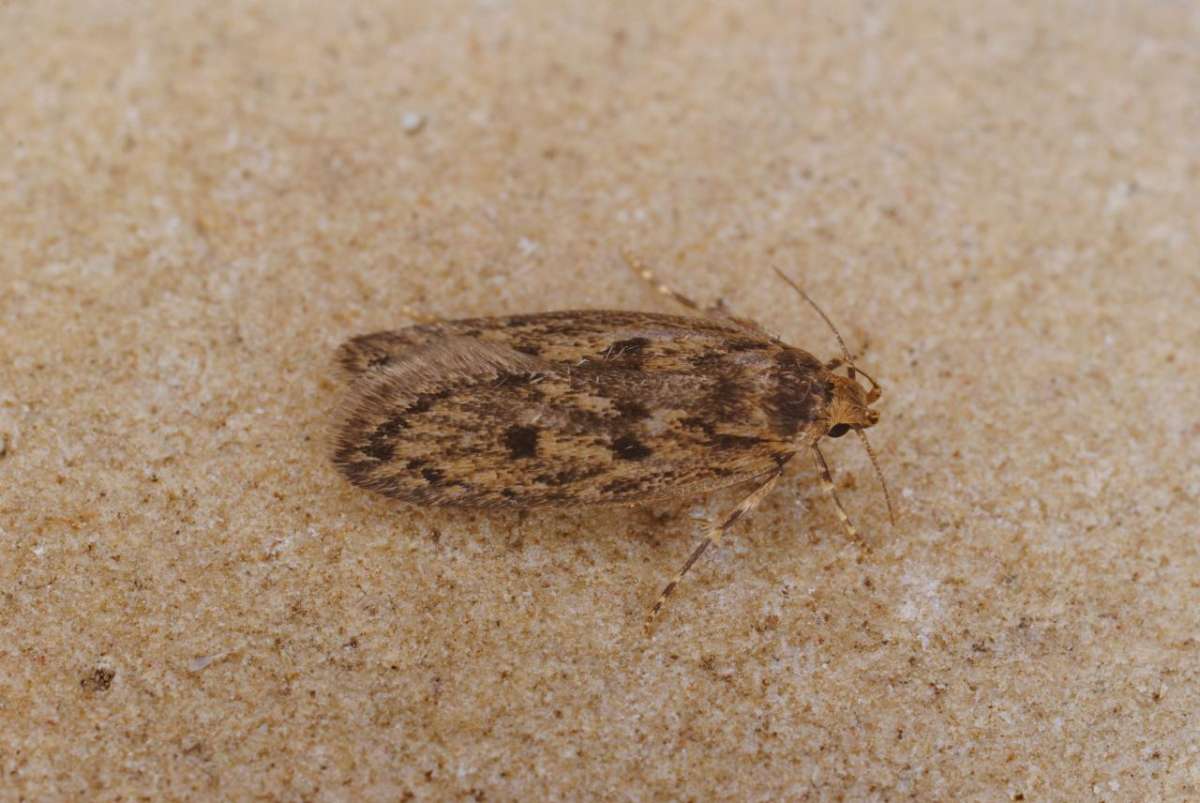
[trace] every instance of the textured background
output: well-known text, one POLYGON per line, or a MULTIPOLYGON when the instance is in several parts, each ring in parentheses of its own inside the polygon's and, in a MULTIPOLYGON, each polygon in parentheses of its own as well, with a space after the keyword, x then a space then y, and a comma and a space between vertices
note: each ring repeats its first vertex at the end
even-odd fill
POLYGON ((378 6, 313 2, 5 3, 0 8, 0 799, 258 796, 280 800, 613 798, 1177 800, 1200 797, 1200 366, 1200 82, 1200 13, 1194 3, 675 3, 433 2, 378 6), (348 487, 326 461, 333 347, 350 334, 406 323, 402 306, 453 316, 612 306, 672 311, 614 258, 625 246, 702 302, 720 298, 795 344, 831 357, 833 338, 768 269, 786 267, 823 303, 887 388, 874 440, 904 515, 889 529, 877 485, 853 438, 830 445, 847 506, 875 549, 849 544, 802 460, 754 517, 688 578, 650 641, 640 619, 710 516, 728 509, 736 492, 647 509, 490 515, 409 509, 348 487))

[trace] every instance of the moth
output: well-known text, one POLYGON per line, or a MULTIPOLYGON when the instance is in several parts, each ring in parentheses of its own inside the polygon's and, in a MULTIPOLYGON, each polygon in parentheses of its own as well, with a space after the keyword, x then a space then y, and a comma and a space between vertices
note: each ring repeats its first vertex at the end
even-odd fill
MULTIPOLYGON (((336 424, 333 463, 352 484, 415 505, 526 509, 555 506, 639 504, 744 484, 748 493, 728 515, 714 523, 646 615, 647 630, 692 564, 768 495, 792 457, 807 451, 844 528, 853 539, 859 537, 836 494, 830 470, 817 442, 854 432, 863 443, 882 483, 883 478, 864 431, 877 423, 881 386, 856 366, 842 338, 824 312, 785 274, 775 271, 808 302, 834 331, 843 356, 825 362, 772 336, 751 321, 731 316, 721 305, 706 312, 688 298, 655 281, 652 272, 626 256, 632 268, 695 314, 688 316, 629 311, 583 310, 444 321, 357 336, 340 345, 336 358, 346 376, 345 398, 336 424)), ((893 519, 890 495, 883 483, 888 510, 893 519)))

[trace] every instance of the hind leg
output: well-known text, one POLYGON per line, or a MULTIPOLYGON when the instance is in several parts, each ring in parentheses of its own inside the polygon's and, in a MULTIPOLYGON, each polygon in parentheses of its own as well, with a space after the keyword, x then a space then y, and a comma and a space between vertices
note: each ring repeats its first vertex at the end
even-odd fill
POLYGON ((624 261, 642 280, 651 285, 659 294, 669 297, 686 308, 703 316, 734 323, 759 335, 765 334, 755 322, 737 317, 730 312, 723 299, 718 299, 716 303, 708 307, 703 307, 692 299, 659 280, 650 268, 629 252, 622 250, 621 254, 624 261))
POLYGON ((735 523, 745 516, 749 515, 770 492, 782 473, 782 467, 770 474, 753 489, 721 523, 710 527, 704 538, 691 554, 683 566, 674 577, 664 588, 644 620, 644 628, 647 635, 651 633, 654 622, 668 599, 672 595, 679 583, 692 566, 709 547, 719 545, 724 536, 735 523))

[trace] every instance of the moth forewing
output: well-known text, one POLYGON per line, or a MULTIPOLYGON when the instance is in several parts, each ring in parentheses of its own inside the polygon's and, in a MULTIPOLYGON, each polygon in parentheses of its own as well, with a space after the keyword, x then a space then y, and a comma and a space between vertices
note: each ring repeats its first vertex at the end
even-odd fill
POLYGON ((528 508, 552 505, 619 504, 697 493, 743 482, 767 473, 796 450, 795 439, 818 420, 827 404, 827 386, 818 378, 822 366, 814 357, 761 335, 751 336, 737 324, 646 313, 588 311, 457 321, 355 338, 342 348, 340 362, 352 374, 333 460, 352 482, 400 499, 420 504, 528 508))

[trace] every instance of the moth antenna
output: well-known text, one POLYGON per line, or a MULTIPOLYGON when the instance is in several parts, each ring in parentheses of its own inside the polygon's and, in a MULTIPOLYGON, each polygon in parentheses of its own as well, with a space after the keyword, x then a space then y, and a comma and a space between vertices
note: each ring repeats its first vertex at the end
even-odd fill
POLYGON ((881 391, 881 386, 868 374, 857 367, 844 340, 830 318, 812 298, 795 282, 778 268, 772 267, 778 276, 796 291, 818 314, 824 321, 833 333, 841 349, 851 377, 853 379, 855 372, 860 373, 873 385, 873 391, 881 391))
POLYGON ((896 518, 889 490, 881 470, 874 452, 865 433, 860 429, 853 430, 862 442, 877 475, 884 493, 886 506, 887 507, 891 524, 895 526, 896 522, 896 518))
POLYGON ((795 282, 778 268, 772 267, 778 276, 794 289, 819 315, 832 331, 842 350, 845 361, 850 367, 854 368, 854 361, 843 338, 831 320, 810 296, 795 282))
POLYGON ((873 377, 863 370, 855 365, 851 365, 849 371, 852 378, 856 372, 860 374, 870 382, 873 387, 868 391, 869 401, 873 402, 878 399, 882 392, 882 387, 873 377))
POLYGON ((739 503, 737 507, 717 526, 710 527, 704 539, 691 554, 682 568, 664 588, 657 600, 647 615, 644 624, 645 634, 650 635, 654 621, 684 576, 710 545, 718 545, 728 530, 740 519, 752 511, 771 490, 782 473, 782 464, 739 503))
POLYGON ((838 516, 851 539, 858 541, 863 540, 849 518, 836 493, 831 473, 828 464, 819 449, 814 442, 811 447, 815 464, 820 475, 823 489, 833 502, 838 516))

